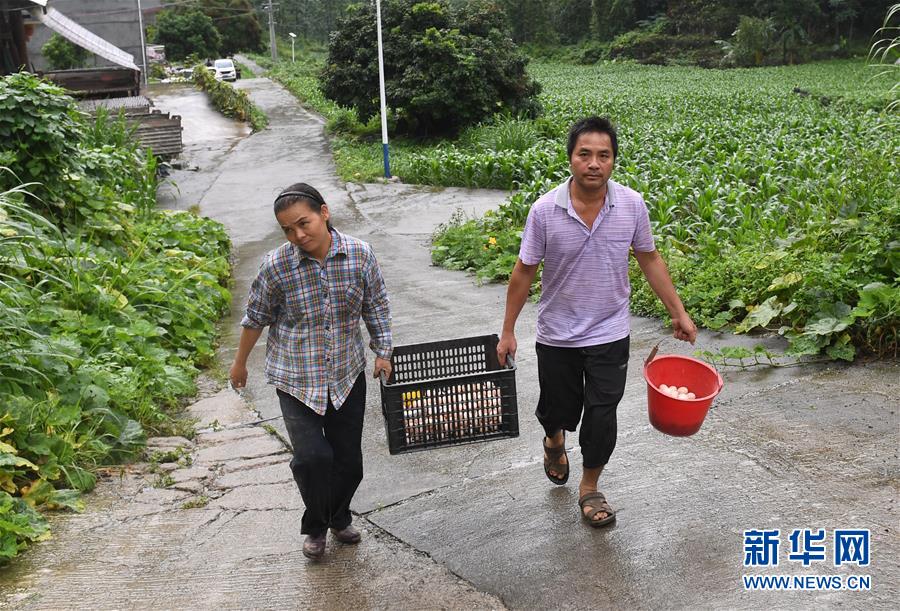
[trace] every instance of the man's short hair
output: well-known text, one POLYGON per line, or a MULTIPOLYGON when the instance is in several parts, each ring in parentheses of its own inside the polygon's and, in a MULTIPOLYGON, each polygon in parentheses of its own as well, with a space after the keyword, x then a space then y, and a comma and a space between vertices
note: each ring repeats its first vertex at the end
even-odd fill
POLYGON ((567 158, 571 159, 578 139, 582 134, 594 132, 601 133, 606 133, 610 138, 612 146, 614 160, 617 156, 618 148, 616 129, 607 117, 591 116, 582 119, 573 124, 569 131, 567 147, 567 158))

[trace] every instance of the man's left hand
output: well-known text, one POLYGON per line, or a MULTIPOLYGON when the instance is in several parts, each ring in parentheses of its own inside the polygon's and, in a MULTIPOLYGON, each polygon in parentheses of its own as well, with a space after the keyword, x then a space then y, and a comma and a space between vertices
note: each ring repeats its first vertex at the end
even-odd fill
POLYGON ((375 362, 374 368, 373 377, 377 379, 382 371, 384 372, 386 377, 389 378, 393 369, 389 360, 378 357, 376 357, 375 362))
POLYGON ((673 333, 673 337, 680 340, 689 342, 694 345, 697 335, 697 327, 686 312, 681 315, 672 319, 673 333))

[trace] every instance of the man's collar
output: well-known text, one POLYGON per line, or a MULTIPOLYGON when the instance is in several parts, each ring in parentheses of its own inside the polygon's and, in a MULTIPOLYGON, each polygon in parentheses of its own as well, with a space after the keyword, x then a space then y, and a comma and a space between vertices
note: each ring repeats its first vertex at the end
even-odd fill
MULTIPOLYGON (((570 200, 570 186, 573 176, 569 176, 564 183, 562 183, 555 193, 555 204, 565 210, 569 210, 570 200)), ((614 183, 610 178, 607 182, 607 192, 605 200, 605 204, 610 208, 614 207, 614 183)))

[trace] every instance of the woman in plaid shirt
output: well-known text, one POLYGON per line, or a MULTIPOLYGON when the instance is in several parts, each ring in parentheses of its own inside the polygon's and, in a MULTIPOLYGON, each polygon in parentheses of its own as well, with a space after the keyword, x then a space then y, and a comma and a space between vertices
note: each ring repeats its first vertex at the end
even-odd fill
POLYGON ((363 476, 361 442, 366 393, 364 348, 359 321, 363 319, 371 337, 370 347, 376 354, 373 376, 390 375, 392 346, 390 306, 382 274, 369 244, 338 232, 331 225, 329 208, 317 190, 302 182, 284 189, 274 202, 274 212, 288 242, 267 255, 250 290, 239 346, 229 375, 234 388, 243 388, 247 382, 246 360, 265 327, 269 328, 266 346, 265 374, 269 382, 275 386, 293 450, 291 469, 306 508, 300 530, 307 536, 303 546, 303 554, 315 560, 323 556, 328 528, 339 542, 357 544, 361 534, 351 525, 350 502, 363 476))

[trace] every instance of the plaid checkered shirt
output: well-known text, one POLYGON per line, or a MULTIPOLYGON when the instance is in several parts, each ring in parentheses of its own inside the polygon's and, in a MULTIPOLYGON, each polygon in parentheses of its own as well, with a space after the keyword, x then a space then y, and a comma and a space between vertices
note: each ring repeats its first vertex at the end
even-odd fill
POLYGON ((331 229, 332 244, 322 264, 296 246, 286 243, 267 255, 251 288, 245 315, 241 322, 242 327, 257 328, 269 327, 266 348, 265 371, 269 383, 290 394, 319 414, 326 413, 329 397, 336 410, 343 404, 358 376, 365 367, 365 355, 360 325, 360 317, 365 323, 371 339, 370 346, 378 357, 390 359, 392 351, 391 320, 390 306, 384 281, 373 251, 367 243, 331 229))

